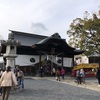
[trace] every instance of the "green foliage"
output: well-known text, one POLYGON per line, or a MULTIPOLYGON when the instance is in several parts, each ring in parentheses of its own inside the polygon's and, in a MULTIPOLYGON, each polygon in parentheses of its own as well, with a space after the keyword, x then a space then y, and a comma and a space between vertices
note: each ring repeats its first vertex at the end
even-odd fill
POLYGON ((82 19, 83 18, 78 18, 74 19, 70 26, 70 28, 67 32, 67 34, 69 37, 70 38, 68 42, 70 43, 68 44, 76 48, 80 48, 82 50, 86 50, 85 55, 89 56, 90 55, 94 53, 96 53, 100 54, 100 16, 99 14, 95 14, 93 13, 91 17, 90 15, 86 10, 85 15, 86 16, 82 19))

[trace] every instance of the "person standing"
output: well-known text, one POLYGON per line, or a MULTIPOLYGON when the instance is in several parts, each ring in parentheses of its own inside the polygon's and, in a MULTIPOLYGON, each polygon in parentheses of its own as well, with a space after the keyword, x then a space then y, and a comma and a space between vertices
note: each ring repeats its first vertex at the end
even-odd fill
POLYGON ((76 73, 76 79, 78 84, 81 84, 81 77, 80 70, 77 70, 76 73))
POLYGON ((80 72, 81 77, 81 81, 85 84, 85 73, 84 69, 81 69, 80 72))
POLYGON ((19 69, 16 65, 14 69, 15 76, 17 76, 17 73, 19 69))
POLYGON ((53 76, 55 76, 55 72, 56 72, 55 68, 53 66, 52 72, 53 76))
POLYGON ((43 73, 44 71, 42 66, 40 69, 40 76, 43 77, 43 73))
POLYGON ((1 77, 3 72, 1 68, 0 69, 0 79, 1 77))
POLYGON ((61 71, 62 79, 64 80, 65 71, 63 67, 61 71))
POLYGON ((8 99, 11 89, 11 88, 14 84, 15 86, 18 85, 17 82, 14 72, 11 71, 11 67, 9 66, 7 66, 5 71, 3 73, 0 80, 0 85, 2 88, 2 100, 8 100, 8 99))
POLYGON ((18 84, 22 86, 22 89, 24 89, 24 75, 23 71, 19 68, 17 74, 18 84))
POLYGON ((60 74, 61 76, 60 70, 61 69, 57 68, 56 73, 56 80, 59 81, 60 81, 60 74))
POLYGON ((100 86, 100 66, 97 71, 96 76, 98 80, 98 86, 100 86))
MULTIPOLYGON (((3 72, 1 68, 0 69, 0 79, 1 77, 3 72)), ((0 92, 2 95, 2 88, 0 86, 0 92)))

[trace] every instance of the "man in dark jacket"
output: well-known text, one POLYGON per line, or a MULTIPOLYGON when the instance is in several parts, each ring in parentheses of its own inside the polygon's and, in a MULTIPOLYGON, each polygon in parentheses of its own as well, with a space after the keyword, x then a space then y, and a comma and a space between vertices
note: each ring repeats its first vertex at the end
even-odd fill
POLYGON ((98 86, 100 86, 100 70, 100 66, 97 71, 97 75, 96 76, 98 80, 98 84, 99 84, 98 86))
POLYGON ((43 77, 43 74, 44 70, 42 66, 40 69, 40 76, 43 77))

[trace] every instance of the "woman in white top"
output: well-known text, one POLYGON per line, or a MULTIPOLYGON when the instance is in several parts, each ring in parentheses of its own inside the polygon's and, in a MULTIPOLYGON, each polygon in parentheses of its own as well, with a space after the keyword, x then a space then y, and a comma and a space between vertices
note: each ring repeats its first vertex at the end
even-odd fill
POLYGON ((11 88, 13 85, 17 85, 17 81, 15 75, 11 70, 11 68, 9 65, 3 73, 0 80, 0 85, 2 88, 2 100, 8 100, 9 95, 11 88))

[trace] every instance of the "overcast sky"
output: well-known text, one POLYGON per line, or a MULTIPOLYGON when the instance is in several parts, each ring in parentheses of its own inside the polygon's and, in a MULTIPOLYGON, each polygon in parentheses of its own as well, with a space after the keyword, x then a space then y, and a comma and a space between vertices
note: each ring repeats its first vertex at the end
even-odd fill
POLYGON ((61 37, 66 39, 67 41, 68 39, 67 35, 66 33, 69 28, 70 23, 76 18, 79 17, 79 18, 83 18, 84 12, 87 11, 90 13, 92 13, 98 11, 100 8, 100 0, 0 0, 0 35, 4 38, 2 39, 7 39, 9 31, 10 30, 19 31, 23 32, 36 34, 49 36, 57 32, 58 32, 61 37))

